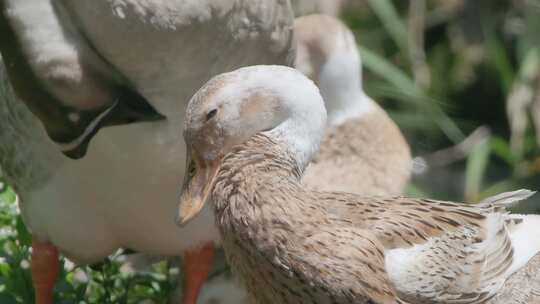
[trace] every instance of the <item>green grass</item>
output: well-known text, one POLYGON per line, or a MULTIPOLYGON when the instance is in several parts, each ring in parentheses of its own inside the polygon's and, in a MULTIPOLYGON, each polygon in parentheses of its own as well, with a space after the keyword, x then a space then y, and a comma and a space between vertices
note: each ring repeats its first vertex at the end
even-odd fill
MULTIPOLYGON (((540 101, 539 81, 532 81, 538 75, 536 50, 540 45, 538 35, 540 6, 534 1, 520 5, 507 2, 478 2, 470 1, 460 10, 447 9, 447 14, 440 14, 443 1, 428 1, 425 10, 412 12, 408 2, 386 1, 366 1, 365 5, 360 5, 360 11, 345 10, 343 18, 354 31, 359 41, 364 69, 364 89, 384 106, 402 129, 411 145, 414 155, 429 155, 435 151, 461 143, 476 127, 485 126, 491 130, 490 136, 472 148, 460 159, 442 167, 437 164, 428 164, 428 172, 414 178, 409 193, 428 195, 439 198, 460 200, 464 199, 475 200, 498 191, 506 191, 521 187, 536 187, 540 180, 537 167, 540 153, 530 115, 523 114, 527 127, 519 135, 520 141, 515 140, 508 117, 507 105, 514 88, 520 84, 528 86, 540 101), (415 81, 416 72, 411 57, 411 46, 408 16, 423 16, 426 26, 422 33, 425 44, 420 46, 425 53, 425 63, 430 71, 429 85, 425 86, 415 81), (432 22, 437 14, 438 22, 432 22)), ((531 111, 530 105, 522 111, 531 111)), ((538 203, 539 198, 532 199, 538 203)), ((530 210, 540 210, 534 207, 530 210)))

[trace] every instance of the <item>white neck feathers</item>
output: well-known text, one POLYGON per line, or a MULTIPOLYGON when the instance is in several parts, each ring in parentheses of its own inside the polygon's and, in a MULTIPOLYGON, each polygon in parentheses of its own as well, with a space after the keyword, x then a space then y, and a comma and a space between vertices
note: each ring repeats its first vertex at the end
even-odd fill
POLYGON ((332 126, 341 124, 351 118, 359 117, 369 112, 374 109, 373 102, 364 92, 361 86, 361 67, 360 58, 356 47, 351 49, 334 52, 321 67, 319 78, 319 85, 328 113, 328 124, 332 126))
POLYGON ((228 78, 226 86, 220 90, 218 98, 228 103, 227 112, 227 128, 232 137, 246 139, 250 136, 262 131, 279 142, 283 142, 289 152, 297 161, 300 168, 304 169, 318 149, 323 136, 326 125, 326 111, 323 100, 316 85, 301 73, 293 68, 282 66, 253 66, 239 69, 223 77, 228 78))

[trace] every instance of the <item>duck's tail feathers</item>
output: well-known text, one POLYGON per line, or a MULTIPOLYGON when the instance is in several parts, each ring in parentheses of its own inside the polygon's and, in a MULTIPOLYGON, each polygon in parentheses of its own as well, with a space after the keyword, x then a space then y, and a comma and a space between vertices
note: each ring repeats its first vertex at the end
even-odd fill
POLYGON ((527 189, 521 189, 514 191, 501 193, 487 198, 479 202, 477 206, 482 207, 502 207, 506 208, 511 207, 515 205, 519 202, 524 200, 530 197, 536 193, 536 191, 532 191, 527 189))
POLYGON ((540 252, 540 215, 526 215, 512 214, 507 216, 519 223, 510 229, 510 237, 512 246, 514 251, 512 264, 509 269, 510 274, 518 270, 526 265, 530 259, 540 252))

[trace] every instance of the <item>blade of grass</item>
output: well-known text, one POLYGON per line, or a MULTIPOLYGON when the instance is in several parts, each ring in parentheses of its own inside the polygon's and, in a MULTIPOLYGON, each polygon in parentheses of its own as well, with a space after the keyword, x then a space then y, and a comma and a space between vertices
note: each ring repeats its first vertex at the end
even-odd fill
POLYGON ((410 91, 417 95, 421 93, 417 86, 415 84, 411 77, 401 70, 389 62, 381 56, 370 50, 359 45, 358 47, 360 51, 364 67, 370 70, 398 88, 403 91, 410 91))
POLYGON ((492 138, 492 150, 493 154, 499 157, 503 160, 509 165, 513 167, 516 163, 517 161, 512 152, 510 147, 509 142, 501 137, 497 136, 492 138))
POLYGON ((395 87, 397 94, 398 100, 407 100, 416 102, 428 115, 428 117, 434 120, 447 137, 455 143, 461 142, 465 136, 449 116, 444 113, 436 99, 430 97, 422 91, 408 75, 382 57, 366 48, 359 46, 364 66, 373 73, 384 79, 395 87))
POLYGON ((489 157, 491 153, 491 140, 487 140, 481 143, 480 143, 474 147, 467 159, 466 169, 465 176, 465 196, 466 200, 471 201, 476 201, 478 200, 483 180, 488 164, 489 157))
POLYGON ((374 12, 381 21, 384 27, 392 38, 394 42, 400 49, 404 54, 408 54, 407 29, 405 22, 403 22, 394 6, 390 0, 368 0, 369 5, 374 12))
POLYGON ((488 54, 488 61, 492 66, 495 71, 494 75, 497 75, 502 88, 505 95, 508 95, 514 78, 514 73, 510 59, 503 45, 493 32, 494 31, 485 30, 487 50, 488 54))

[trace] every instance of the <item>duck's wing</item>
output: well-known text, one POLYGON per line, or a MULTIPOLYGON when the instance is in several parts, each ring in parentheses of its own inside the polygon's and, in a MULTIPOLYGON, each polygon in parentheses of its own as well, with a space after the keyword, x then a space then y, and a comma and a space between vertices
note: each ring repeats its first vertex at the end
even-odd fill
POLYGON ((493 297, 502 286, 509 275, 515 258, 514 251, 507 225, 502 215, 488 215, 480 227, 472 226, 467 226, 436 236, 428 236, 425 243, 412 246, 399 247, 385 251, 385 265, 392 282, 403 296, 408 299, 420 302, 463 303, 483 303, 493 297))
POLYGON ((50 138, 56 143, 64 154, 72 158, 84 157, 89 142, 101 127, 145 121, 152 121, 164 119, 143 96, 138 93, 86 40, 59 1, 31 1, 5 0, 0 3, 0 51, 6 66, 6 70, 14 89, 18 96, 41 122, 50 138))
POLYGON ((344 225, 322 226, 318 227, 316 232, 305 233, 306 237, 293 247, 287 249, 287 260, 280 262, 282 269, 290 274, 296 282, 301 282, 305 285, 297 291, 304 297, 312 297, 320 300, 325 299, 332 303, 356 303, 401 304, 407 303, 398 297, 384 267, 384 248, 374 235, 369 231, 344 225))
MULTIPOLYGON (((342 202, 329 204, 329 211, 348 221, 351 225, 372 231, 385 248, 385 267, 391 281, 402 296, 415 303, 430 303, 434 302, 455 303, 482 303, 494 296, 506 279, 515 269, 516 261, 537 251, 534 247, 522 250, 517 242, 513 243, 512 233, 524 220, 530 222, 532 218, 515 218, 508 215, 504 209, 505 205, 514 203, 517 199, 524 199, 532 194, 525 195, 521 192, 517 192, 513 195, 509 194, 489 199, 479 206, 474 206, 441 201, 398 197, 389 199, 356 199, 348 195, 337 195, 342 202)), ((535 242, 540 243, 540 238, 535 242)))
POLYGON ((485 230, 487 216, 491 214, 507 214, 506 208, 526 199, 535 193, 528 190, 519 190, 512 192, 507 192, 486 199, 476 205, 436 200, 404 197, 363 197, 353 194, 334 192, 317 193, 317 202, 331 214, 337 215, 340 219, 349 221, 354 226, 368 229, 374 232, 387 249, 406 247, 424 243, 430 238, 438 237, 446 233, 461 230, 465 227, 472 227, 481 231, 485 230))

